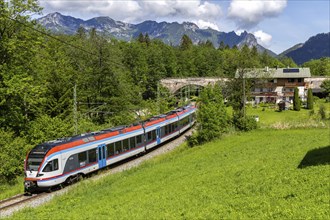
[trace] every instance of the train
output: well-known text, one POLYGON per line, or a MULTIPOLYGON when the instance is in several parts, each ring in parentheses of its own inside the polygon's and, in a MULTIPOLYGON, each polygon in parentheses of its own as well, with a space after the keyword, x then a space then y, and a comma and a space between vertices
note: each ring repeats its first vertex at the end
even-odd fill
POLYGON ((55 187, 73 183, 83 176, 132 157, 145 153, 167 141, 175 138, 193 126, 196 119, 196 107, 193 105, 188 105, 173 110, 164 114, 155 116, 143 121, 126 126, 119 126, 95 132, 91 132, 70 137, 63 138, 39 144, 32 149, 27 155, 25 160, 24 171, 25 175, 24 182, 24 192, 30 194, 38 191, 49 190, 55 187))

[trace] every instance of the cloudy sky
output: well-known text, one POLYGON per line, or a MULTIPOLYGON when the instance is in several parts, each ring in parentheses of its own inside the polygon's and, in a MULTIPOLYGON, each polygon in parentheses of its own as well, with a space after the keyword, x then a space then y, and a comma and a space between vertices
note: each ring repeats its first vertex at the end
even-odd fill
POLYGON ((259 43, 277 53, 279 53, 298 43, 303 43, 310 37, 319 33, 329 32, 330 24, 330 6, 328 0, 220 0, 216 1, 210 0, 125 0, 39 0, 44 9, 43 14, 45 15, 52 12, 57 12, 86 20, 98 16, 108 16, 116 20, 127 22, 135 24, 147 20, 174 22, 175 21, 179 22, 188 21, 196 23, 201 28, 211 28, 225 32, 234 31, 238 34, 244 30, 254 34, 257 38, 259 43))

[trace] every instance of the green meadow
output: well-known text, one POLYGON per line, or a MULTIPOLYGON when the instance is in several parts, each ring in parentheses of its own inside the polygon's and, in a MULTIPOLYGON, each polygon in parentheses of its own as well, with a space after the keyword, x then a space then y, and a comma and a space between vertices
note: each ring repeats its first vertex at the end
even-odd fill
POLYGON ((36 208, 29 208, 14 214, 11 218, 16 219, 219 219, 223 218, 228 219, 329 219, 330 213, 329 200, 330 180, 330 156, 329 129, 314 128, 312 129, 261 129, 246 133, 230 134, 217 141, 193 148, 189 148, 184 145, 174 151, 151 160, 136 168, 120 173, 108 176, 98 180, 87 179, 74 186, 72 190, 65 195, 54 198, 51 202, 36 208))

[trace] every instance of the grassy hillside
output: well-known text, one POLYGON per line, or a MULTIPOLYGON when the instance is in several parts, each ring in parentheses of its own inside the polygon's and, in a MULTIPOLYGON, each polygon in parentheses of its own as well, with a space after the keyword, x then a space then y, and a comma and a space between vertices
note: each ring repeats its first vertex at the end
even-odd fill
POLYGON ((330 157, 329 134, 328 129, 302 129, 298 130, 258 130, 247 133, 227 136, 221 140, 191 149, 184 146, 171 153, 149 161, 137 168, 122 173, 109 176, 97 181, 87 180, 80 183, 69 194, 56 198, 48 204, 34 209, 27 209, 15 214, 12 218, 19 219, 201 219, 237 218, 244 219, 249 218, 258 219, 263 218, 294 219, 301 218, 324 219, 329 218, 330 213, 329 200, 330 157))

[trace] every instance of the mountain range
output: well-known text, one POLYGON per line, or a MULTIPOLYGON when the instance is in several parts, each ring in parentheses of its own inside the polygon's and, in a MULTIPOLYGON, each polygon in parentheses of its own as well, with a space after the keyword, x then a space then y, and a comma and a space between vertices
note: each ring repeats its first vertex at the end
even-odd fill
MULTIPOLYGON (((265 51, 272 56, 278 56, 273 52, 258 44, 256 37, 252 34, 245 31, 239 35, 234 32, 222 32, 208 28, 209 29, 201 29, 196 24, 189 22, 184 22, 181 24, 177 22, 168 23, 168 22, 145 21, 138 24, 132 24, 114 20, 109 17, 97 17, 87 20, 83 20, 81 19, 63 15, 57 12, 46 15, 46 16, 37 19, 37 22, 53 33, 72 35, 76 33, 79 27, 82 27, 88 31, 95 27, 95 30, 103 35, 126 41, 130 41, 135 38, 137 38, 140 33, 147 33, 151 39, 161 39, 164 43, 175 46, 179 45, 182 37, 185 34, 190 37, 194 44, 198 44, 200 42, 211 41, 215 47, 218 47, 221 42, 231 47, 235 45, 240 48, 245 44, 251 47, 256 46, 258 51, 261 52, 265 51)), ((312 59, 318 59, 322 57, 329 57, 330 52, 329 39, 329 33, 319 34, 310 38, 304 43, 297 44, 281 53, 278 57, 286 56, 292 58, 297 64, 301 64, 312 59)))
POLYGON ((78 28, 82 27, 87 31, 93 28, 98 32, 120 40, 129 41, 135 38, 137 38, 140 33, 147 33, 151 39, 161 39, 164 43, 176 46, 180 44, 181 39, 184 34, 188 35, 195 45, 196 44, 210 40, 216 48, 223 41, 225 45, 232 47, 236 44, 239 48, 246 44, 250 47, 256 46, 259 52, 267 51, 272 56, 276 56, 276 54, 260 45, 254 35, 245 31, 238 35, 233 31, 227 33, 214 30, 209 28, 207 29, 200 29, 196 24, 189 22, 184 22, 181 24, 174 22, 170 23, 166 22, 147 21, 137 24, 132 24, 114 20, 109 17, 97 17, 87 20, 83 20, 81 19, 63 15, 57 12, 46 15, 46 16, 37 19, 37 22, 49 30, 54 33, 66 34, 71 35, 76 33, 78 28))

